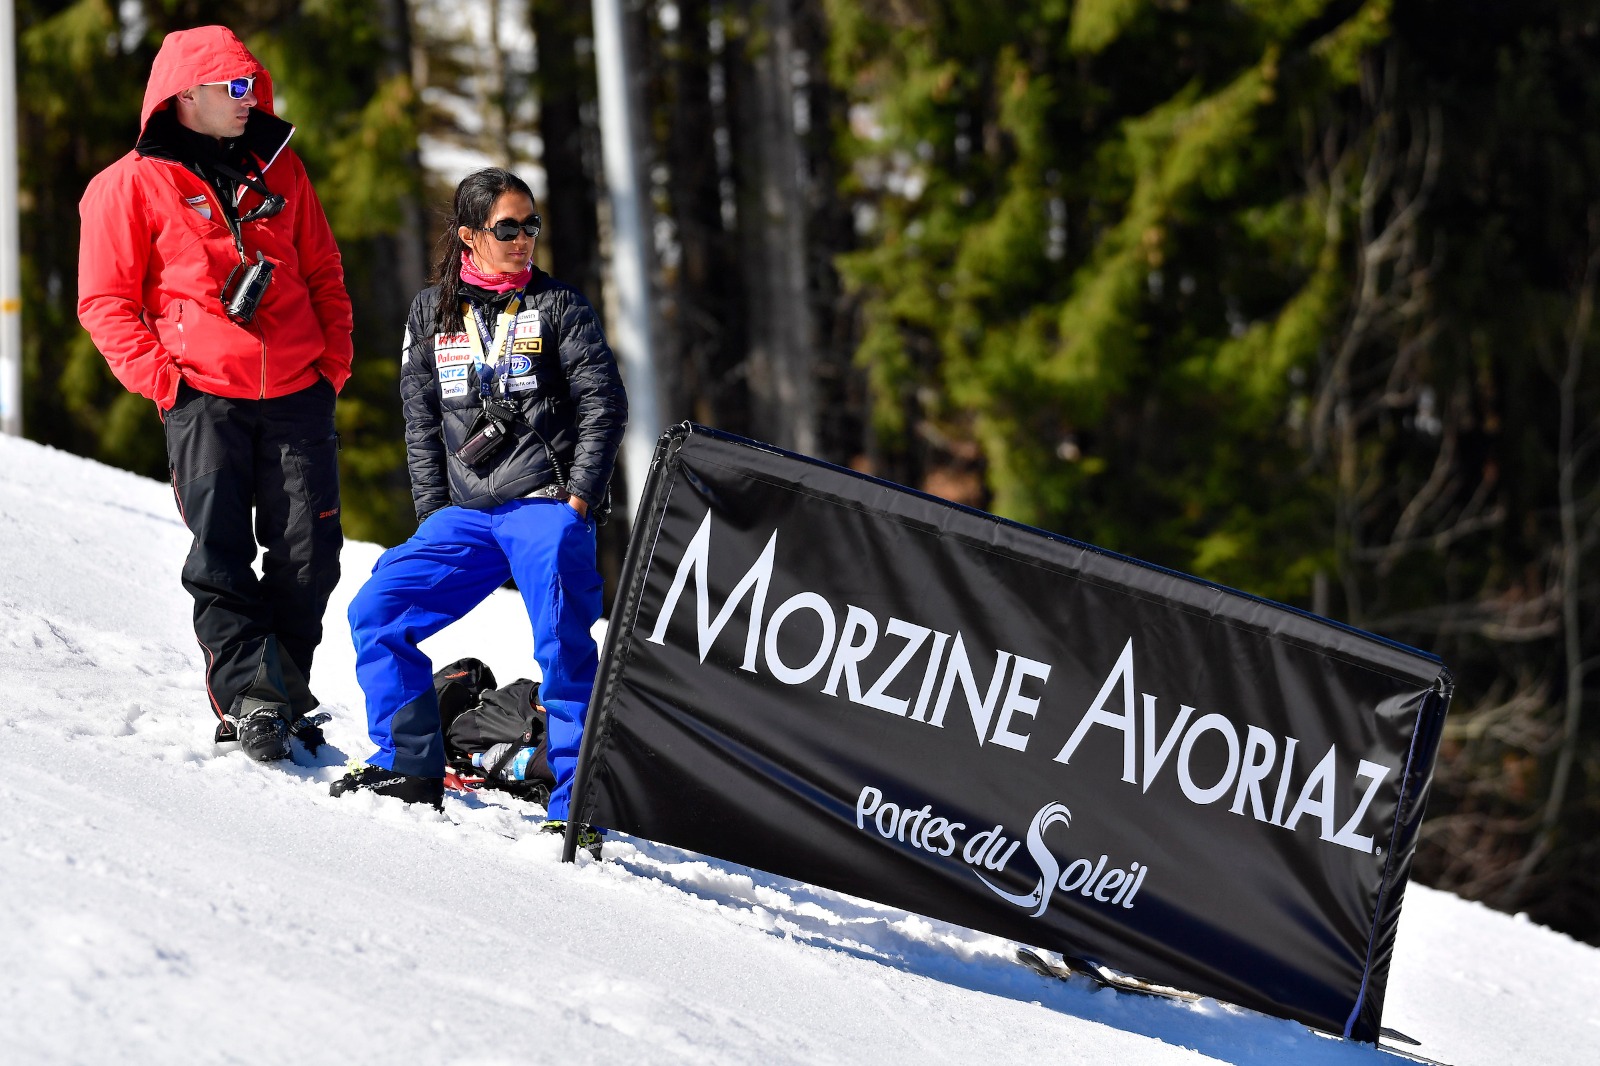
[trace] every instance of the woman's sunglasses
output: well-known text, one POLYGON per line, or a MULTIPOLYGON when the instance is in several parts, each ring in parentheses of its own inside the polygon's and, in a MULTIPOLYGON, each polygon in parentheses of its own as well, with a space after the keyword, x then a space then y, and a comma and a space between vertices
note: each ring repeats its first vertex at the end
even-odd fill
POLYGON ((485 227, 484 230, 491 233, 499 242, 509 242, 515 240, 519 233, 524 233, 531 238, 536 238, 541 230, 541 218, 537 213, 520 222, 510 219, 504 219, 497 222, 491 227, 485 227))
POLYGON ((256 76, 251 74, 250 76, 234 78, 224 82, 202 83, 204 85, 217 85, 226 86, 230 98, 234 100, 241 100, 252 91, 256 76))

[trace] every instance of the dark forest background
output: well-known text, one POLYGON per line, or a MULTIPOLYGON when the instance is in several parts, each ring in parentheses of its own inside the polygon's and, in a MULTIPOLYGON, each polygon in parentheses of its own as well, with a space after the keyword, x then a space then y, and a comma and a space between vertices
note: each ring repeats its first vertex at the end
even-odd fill
MULTIPOLYGON (((1600 660, 1600 350, 1600 3, 1568 0, 784 0, 634 1, 624 6, 642 178, 649 193, 657 368, 663 413, 768 440, 1102 546, 1324 614, 1440 654, 1459 682, 1414 876, 1600 943, 1600 735, 1591 670, 1600 660)), ((391 544, 412 531, 395 382, 404 312, 424 276, 454 175, 423 160, 488 160, 525 171, 542 192, 541 264, 604 305, 610 215, 601 170, 590 5, 559 0, 76 0, 17 0, 22 153, 26 434, 36 440, 163 478, 160 426, 148 401, 122 393, 75 319, 78 200, 89 178, 132 146, 149 62, 167 30, 214 22, 230 24, 273 71, 280 105, 339 236, 356 313, 357 367, 340 405, 347 534, 391 544)), ((616 522, 605 531, 612 566, 627 532, 616 522)))

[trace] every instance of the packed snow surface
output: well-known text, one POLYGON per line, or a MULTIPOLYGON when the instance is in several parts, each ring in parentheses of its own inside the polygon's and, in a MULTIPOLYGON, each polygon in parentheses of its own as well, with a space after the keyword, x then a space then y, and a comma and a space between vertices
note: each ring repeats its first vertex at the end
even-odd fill
MULTIPOLYGON (((128 1063, 758 1063, 1402 1063, 1386 1051, 1320 1037, 1299 1025, 1206 1000, 1194 1004, 1138 997, 1040 977, 1014 963, 1008 941, 649 842, 613 836, 603 861, 563 865, 540 808, 493 794, 448 798, 443 815, 365 794, 334 800, 326 792, 347 758, 370 754, 344 610, 381 549, 349 543, 312 681, 334 718, 321 756, 265 767, 215 750, 188 600, 177 579, 189 542, 167 486, 30 443, 0 437, 0 1063, 128 1063)), ((1600 952, 1551 931, 1415 885, 1404 904, 1384 1022, 1422 1042, 1417 1052, 1450 1064, 1595 1063, 1600 1042, 1600 952)), ((502 681, 537 676, 520 600, 504 591, 425 646, 438 665, 467 653, 484 658, 502 681)))

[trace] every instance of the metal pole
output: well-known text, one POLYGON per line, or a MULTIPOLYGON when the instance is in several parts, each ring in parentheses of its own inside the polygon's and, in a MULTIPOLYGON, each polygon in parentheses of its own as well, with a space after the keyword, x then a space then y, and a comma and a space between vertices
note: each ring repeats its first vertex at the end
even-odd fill
POLYGON ((15 16, 14 0, 0 0, 0 432, 16 436, 22 435, 22 360, 18 156, 18 123, 16 81, 15 16))
POLYGON ((650 292, 642 190, 636 153, 623 26, 622 0, 592 0, 600 123, 605 178, 611 207, 612 233, 612 275, 618 312, 610 338, 627 386, 630 410, 629 429, 624 442, 622 459, 627 485, 627 499, 620 502, 630 523, 646 482, 656 443, 662 429, 652 344, 650 292))

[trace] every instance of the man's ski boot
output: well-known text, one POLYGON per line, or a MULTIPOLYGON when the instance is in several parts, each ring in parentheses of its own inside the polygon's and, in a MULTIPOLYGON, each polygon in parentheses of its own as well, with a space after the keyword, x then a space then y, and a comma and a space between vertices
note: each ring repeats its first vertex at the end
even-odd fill
POLYGON ((444 779, 409 775, 363 763, 351 763, 345 775, 330 786, 330 795, 336 797, 352 792, 365 791, 401 799, 405 804, 424 803, 438 810, 442 810, 444 779))
MULTIPOLYGON (((595 861, 601 860, 605 834, 605 830, 579 823, 577 842, 577 849, 588 852, 595 861)), ((541 832, 565 837, 568 823, 564 820, 549 819, 545 822, 541 832)))
POLYGON ((251 684, 234 698, 217 729, 214 739, 219 746, 235 740, 250 759, 261 763, 291 758, 290 736, 298 736, 313 755, 324 741, 320 727, 329 717, 307 713, 318 704, 306 684, 305 677, 293 660, 283 652, 275 637, 268 636, 263 642, 260 661, 251 684))
MULTIPOLYGON (((331 720, 331 714, 320 712, 315 714, 303 716, 287 726, 287 736, 300 740, 305 747, 308 755, 316 756, 320 748, 327 741, 320 727, 331 720)), ((226 716, 218 722, 212 740, 221 753, 244 747, 233 716, 226 716)), ((276 732, 275 727, 263 721, 264 731, 276 732)), ((268 758, 257 761, 273 761, 268 758)))
POLYGON ((268 762, 286 759, 290 756, 289 735, 289 708, 282 704, 267 704, 247 699, 240 705, 239 716, 231 718, 235 737, 247 757, 258 762, 268 762))

